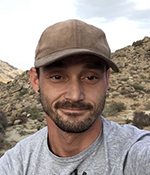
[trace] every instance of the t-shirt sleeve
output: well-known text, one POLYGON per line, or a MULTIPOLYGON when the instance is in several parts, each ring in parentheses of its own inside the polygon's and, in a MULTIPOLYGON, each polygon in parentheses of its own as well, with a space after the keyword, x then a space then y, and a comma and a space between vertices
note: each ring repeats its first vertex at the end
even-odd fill
POLYGON ((139 141, 135 144, 132 147, 129 151, 128 155, 127 155, 124 169, 125 175, 150 175, 150 137, 147 137, 146 139, 139 141))
POLYGON ((5 153, 0 159, 0 174, 3 175, 11 175, 9 174, 21 175, 22 173, 22 159, 20 146, 18 143, 16 146, 5 153))

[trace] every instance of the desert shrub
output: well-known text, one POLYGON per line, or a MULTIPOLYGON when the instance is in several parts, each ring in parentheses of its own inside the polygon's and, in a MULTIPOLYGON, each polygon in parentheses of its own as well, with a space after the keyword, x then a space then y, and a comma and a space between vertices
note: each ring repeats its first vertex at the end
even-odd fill
POLYGON ((6 145, 5 134, 5 130, 7 126, 7 117, 3 111, 0 111, 0 149, 4 149, 5 148, 7 144, 6 145))
MULTIPOLYGON (((0 133, 0 150, 6 150, 5 151, 13 147, 14 145, 15 147, 16 142, 12 141, 13 142, 8 142, 5 138, 5 134, 0 133)), ((5 153, 3 152, 4 151, 0 152, 0 157, 5 153)))
POLYGON ((0 133, 0 149, 3 149, 5 144, 5 142, 4 135, 0 133))
POLYGON ((0 102, 0 106, 6 105, 6 103, 2 102, 0 102))
POLYGON ((132 84, 131 86, 136 90, 146 91, 144 90, 146 89, 142 86, 137 84, 132 84))
POLYGON ((38 119, 42 116, 37 112, 32 112, 31 115, 31 117, 34 121, 34 119, 38 119))
POLYGON ((19 92, 19 96, 22 96, 28 93, 28 89, 23 89, 19 92))
POLYGON ((27 116, 25 114, 21 113, 22 114, 19 114, 17 118, 22 121, 20 122, 22 123, 26 123, 27 121, 27 116))
POLYGON ((139 41, 133 42, 132 46, 138 47, 136 46, 142 46, 143 42, 142 40, 137 40, 139 41))
POLYGON ((145 93, 150 94, 150 89, 146 89, 145 92, 145 93))
POLYGON ((150 115, 146 114, 144 113, 146 112, 134 112, 133 117, 133 125, 141 129, 144 129, 142 128, 150 125, 150 115))
POLYGON ((34 107, 32 108, 28 107, 26 108, 25 109, 25 113, 26 111, 29 115, 30 113, 30 118, 33 119, 39 119, 41 117, 40 112, 40 110, 38 108, 34 107))
POLYGON ((150 51, 149 52, 148 50, 147 55, 150 56, 150 51))
POLYGON ((148 101, 143 105, 145 106, 145 110, 150 110, 150 101, 148 101))
POLYGON ((147 77, 145 75, 141 74, 140 76, 142 79, 146 79, 147 77))
POLYGON ((125 123, 128 124, 132 123, 132 120, 128 119, 127 120, 126 118, 125 123))
POLYGON ((0 111, 0 132, 4 132, 5 128, 6 130, 7 124, 7 117, 3 111, 0 111))
MULTIPOLYGON (((130 106, 132 110, 136 110, 137 108, 138 107, 142 105, 139 103, 135 103, 131 105, 130 106)), ((130 96, 131 98, 132 96, 133 95, 130 96)), ((133 97, 134 97, 135 96, 133 96, 133 97)))
POLYGON ((107 115, 111 116, 109 115, 115 115, 117 113, 122 111, 126 109, 126 107, 124 103, 120 102, 118 102, 112 101, 110 105, 106 106, 104 110, 104 116, 109 116, 107 115))

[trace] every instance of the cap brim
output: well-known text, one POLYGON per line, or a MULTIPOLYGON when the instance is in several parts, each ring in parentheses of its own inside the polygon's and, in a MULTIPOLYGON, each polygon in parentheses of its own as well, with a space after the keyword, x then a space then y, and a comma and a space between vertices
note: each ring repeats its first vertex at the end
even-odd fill
POLYGON ((106 62, 107 65, 112 68, 115 72, 119 72, 119 69, 114 62, 110 60, 110 58, 105 57, 105 56, 94 51, 87 49, 83 49, 76 48, 72 49, 68 49, 52 53, 49 55, 44 56, 46 57, 39 58, 35 60, 35 67, 38 68, 44 66, 46 66, 54 62, 69 56, 74 55, 85 55, 83 54, 89 55, 93 55, 98 57, 106 62))

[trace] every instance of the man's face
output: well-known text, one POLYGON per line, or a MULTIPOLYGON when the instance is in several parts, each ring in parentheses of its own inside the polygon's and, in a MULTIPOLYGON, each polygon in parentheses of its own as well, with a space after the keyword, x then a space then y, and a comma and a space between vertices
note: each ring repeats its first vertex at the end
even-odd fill
POLYGON ((62 130, 69 133, 80 133, 88 130, 97 119, 100 115, 104 107, 105 101, 106 92, 108 87, 108 83, 109 71, 106 72, 104 67, 105 67, 104 63, 100 62, 98 58, 88 57, 83 56, 81 57, 70 57, 54 63, 49 66, 40 68, 40 74, 39 81, 41 102, 43 106, 43 108, 47 115, 47 117, 50 117, 53 122, 62 130))

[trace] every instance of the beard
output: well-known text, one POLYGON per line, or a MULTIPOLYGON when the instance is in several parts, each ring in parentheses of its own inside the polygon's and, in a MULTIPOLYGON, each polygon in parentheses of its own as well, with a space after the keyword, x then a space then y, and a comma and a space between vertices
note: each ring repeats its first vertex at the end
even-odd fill
POLYGON ((98 106, 94 109, 93 105, 92 105, 89 103, 87 103, 79 101, 75 102, 67 101, 61 101, 63 102, 58 101, 54 106, 54 110, 50 105, 50 101, 48 97, 46 96, 41 92, 40 94, 40 98, 43 109, 47 115, 49 117, 50 117, 55 124, 59 128, 65 132, 70 133, 80 133, 84 132, 89 129, 101 114, 104 108, 106 97, 106 95, 101 96, 98 106), (75 113, 63 112, 63 114, 59 114, 58 110, 62 108, 67 109, 74 109, 81 110, 81 113, 75 113), (82 110, 83 110, 90 113, 86 116, 82 117, 82 110), (64 115, 67 116, 67 120, 65 119, 64 115))

